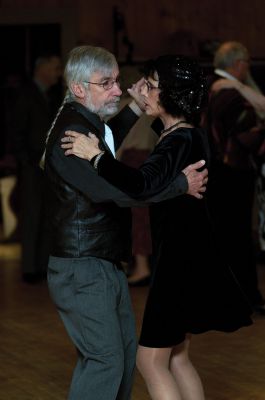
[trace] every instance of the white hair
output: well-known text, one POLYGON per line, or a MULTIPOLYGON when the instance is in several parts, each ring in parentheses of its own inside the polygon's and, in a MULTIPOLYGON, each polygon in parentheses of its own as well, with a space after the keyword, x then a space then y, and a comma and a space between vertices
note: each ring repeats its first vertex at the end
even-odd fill
POLYGON ((226 42, 221 45, 217 50, 214 57, 214 66, 215 68, 219 68, 225 70, 230 67, 234 65, 234 63, 238 60, 244 59, 248 59, 249 55, 248 51, 245 46, 244 46, 239 42, 233 41, 229 41, 231 42, 226 42))
MULTIPOLYGON (((82 83, 89 81, 90 77, 94 72, 99 71, 107 75, 112 72, 112 70, 118 66, 114 55, 105 49, 100 47, 88 46, 80 46, 74 48, 70 51, 64 72, 64 76, 68 89, 61 105, 55 117, 47 134, 46 145, 49 139, 50 135, 59 116, 65 104, 75 100, 75 96, 71 90, 71 82, 82 83)), ((41 168, 44 168, 46 150, 45 150, 39 164, 41 168)))
POLYGON ((106 75, 110 74, 114 68, 118 66, 114 55, 105 49, 100 47, 88 46, 80 46, 71 50, 69 54, 68 60, 66 64, 64 72, 64 76, 68 89, 71 93, 73 97, 74 95, 71 91, 71 82, 80 83, 89 81, 91 76, 94 72, 99 71, 106 75))

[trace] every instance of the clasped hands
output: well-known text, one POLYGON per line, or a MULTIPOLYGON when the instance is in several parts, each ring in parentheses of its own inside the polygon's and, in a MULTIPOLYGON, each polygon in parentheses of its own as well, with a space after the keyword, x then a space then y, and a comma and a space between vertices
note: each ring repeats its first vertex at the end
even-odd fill
MULTIPOLYGON (((89 133, 88 136, 74 131, 69 130, 65 132, 65 136, 61 139, 62 143, 61 146, 65 151, 65 156, 74 155, 78 157, 89 161, 98 154, 103 151, 98 147, 99 139, 93 133, 89 133)), ((188 189, 187 193, 199 199, 203 198, 203 194, 206 190, 206 186, 208 179, 208 171, 206 168, 199 172, 197 170, 202 168, 205 164, 205 160, 201 160, 193 164, 189 165, 182 171, 185 175, 187 179, 188 183, 188 189)))

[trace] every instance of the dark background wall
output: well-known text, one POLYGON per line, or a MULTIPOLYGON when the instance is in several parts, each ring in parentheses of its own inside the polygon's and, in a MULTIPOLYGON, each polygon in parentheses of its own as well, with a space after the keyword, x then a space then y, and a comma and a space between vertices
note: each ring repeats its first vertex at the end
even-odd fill
POLYGON ((131 42, 133 46, 133 58, 138 61, 160 53, 171 51, 201 55, 205 54, 205 49, 210 46, 212 41, 221 41, 231 39, 242 41, 250 50, 253 57, 258 58, 265 58, 265 26, 264 22, 265 0, 223 0, 219 1, 209 0, 89 0, 0 0, 0 25, 9 24, 58 23, 62 25, 62 52, 63 56, 75 43, 87 43, 104 46, 113 51, 118 48, 119 57, 121 61, 126 59, 131 42), (116 5, 118 12, 118 19, 123 27, 114 38, 113 23, 113 9, 116 5))

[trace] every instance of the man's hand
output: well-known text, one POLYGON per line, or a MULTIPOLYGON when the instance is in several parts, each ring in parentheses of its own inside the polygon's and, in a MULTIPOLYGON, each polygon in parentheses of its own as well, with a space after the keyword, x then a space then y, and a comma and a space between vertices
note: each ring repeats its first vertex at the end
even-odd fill
POLYGON ((206 161, 202 160, 194 164, 192 164, 187 167, 182 171, 185 175, 188 181, 188 189, 187 194, 189 194, 199 199, 203 198, 203 197, 202 193, 206 191, 206 186, 208 179, 208 170, 205 168, 203 171, 199 172, 196 170, 199 169, 204 165, 206 161))
POLYGON ((127 89, 127 90, 130 95, 136 103, 143 113, 144 110, 145 112, 145 104, 143 95, 141 93, 141 89, 144 84, 144 78, 141 78, 141 79, 131 86, 132 87, 127 89))

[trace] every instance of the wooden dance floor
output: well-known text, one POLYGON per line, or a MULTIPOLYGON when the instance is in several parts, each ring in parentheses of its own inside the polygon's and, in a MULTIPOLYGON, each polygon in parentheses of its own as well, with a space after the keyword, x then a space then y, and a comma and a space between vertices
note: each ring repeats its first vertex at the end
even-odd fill
MULTIPOLYGON (((32 285, 21 282, 19 265, 20 249, 18 245, 0 245, 0 305, 1 309, 0 330, 0 400, 65 400, 76 357, 75 351, 64 330, 63 326, 49 297, 46 282, 32 285)), ((191 356, 203 380, 207 400, 265 400, 265 317, 255 316, 253 326, 231 334, 224 334, 213 332, 194 337, 192 341, 191 356)), ((143 310, 147 292, 147 288, 133 288, 131 292, 137 323, 137 328, 139 333, 143 310)), ((137 371, 133 393, 133 400, 145 400, 149 399, 144 383, 137 371)), ((261 290, 265 295, 265 266, 259 266, 259 278, 261 290)))

